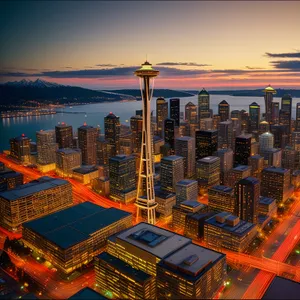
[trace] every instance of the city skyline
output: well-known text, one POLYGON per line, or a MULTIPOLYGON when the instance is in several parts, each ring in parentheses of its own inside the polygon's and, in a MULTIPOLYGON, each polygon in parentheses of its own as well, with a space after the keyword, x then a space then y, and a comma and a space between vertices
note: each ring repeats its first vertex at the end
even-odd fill
POLYGON ((0 65, 0 82, 19 80, 24 78, 33 80, 39 78, 52 82, 86 87, 94 89, 137 88, 137 84, 131 73, 147 58, 161 73, 160 79, 157 83, 156 88, 200 89, 204 86, 210 89, 259 88, 271 83, 274 88, 299 88, 300 70, 300 34, 297 29, 300 25, 299 16, 300 2, 238 2, 234 1, 218 2, 177 2, 137 2, 131 1, 117 2, 43 2, 17 1, 12 4, 8 2, 1 2, 1 44, 6 45, 0 51, 2 59, 0 65), (271 10, 273 18, 265 18, 265 12, 271 10), (287 16, 282 23, 282 16, 287 16))

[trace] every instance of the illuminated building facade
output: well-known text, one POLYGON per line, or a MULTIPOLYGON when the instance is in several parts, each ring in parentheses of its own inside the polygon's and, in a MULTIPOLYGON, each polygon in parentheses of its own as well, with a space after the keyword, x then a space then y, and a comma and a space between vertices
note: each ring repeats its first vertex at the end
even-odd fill
POLYGON ((281 167, 282 159, 282 151, 281 149, 273 148, 269 148, 271 149, 266 149, 264 152, 264 165, 266 166, 270 166, 281 167))
POLYGON ((259 151, 262 156, 266 150, 274 147, 274 136, 273 134, 269 132, 265 132, 259 136, 259 151))
POLYGON ((87 166, 82 166, 78 168, 73 169, 72 172, 72 177, 78 181, 84 184, 90 184, 92 180, 93 180, 99 177, 99 171, 97 167, 93 165, 85 165, 87 166))
POLYGON ((110 208, 106 209, 90 202, 85 202, 38 219, 23 224, 23 230, 22 235, 24 244, 35 251, 41 256, 51 263, 63 274, 69 274, 84 265, 93 260, 94 256, 100 253, 102 247, 106 245, 107 239, 109 236, 130 227, 132 223, 132 214, 115 208, 110 208))
POLYGON ((98 193, 103 196, 108 197, 110 193, 110 182, 108 177, 101 176, 101 177, 95 179, 91 181, 93 189, 94 190, 98 193))
POLYGON ((184 137, 177 138, 175 144, 175 155, 183 157, 184 161, 184 177, 186 178, 190 178, 194 176, 195 174, 195 139, 191 137, 187 136, 182 136, 184 137))
POLYGON ((217 151, 218 147, 218 131, 216 130, 196 130, 195 135, 195 140, 196 144, 195 145, 196 156, 196 160, 198 160, 204 157, 211 156, 212 156, 215 151, 217 151))
POLYGON ((260 228, 264 228, 267 223, 277 214, 277 207, 276 200, 275 200, 271 198, 264 197, 260 197, 259 199, 258 216, 258 224, 260 228))
POLYGON ((196 124, 197 122, 197 109, 196 105, 191 102, 188 102, 185 106, 185 119, 188 123, 192 124, 196 124))
POLYGON ((0 192, 2 191, 11 190, 17 187, 18 186, 23 184, 23 174, 18 172, 13 171, 9 169, 0 170, 0 192))
POLYGON ((194 244, 189 244, 178 251, 169 255, 158 263, 157 272, 157 299, 213 299, 224 282, 226 278, 226 255, 207 248, 204 248, 194 244))
POLYGON ((104 118, 105 136, 105 140, 107 140, 109 144, 109 157, 111 157, 115 156, 119 154, 120 148, 120 139, 121 129, 120 120, 118 116, 116 116, 111 112, 104 118))
POLYGON ((95 128, 91 126, 87 126, 85 122, 84 125, 78 128, 78 134, 79 148, 81 149, 82 157, 82 164, 89 165, 96 165, 97 161, 96 153, 97 147, 97 142, 98 132, 97 128, 95 128))
POLYGON ((221 185, 217 185, 208 189, 208 206, 210 210, 220 212, 225 211, 229 212, 233 214, 235 210, 235 199, 234 190, 233 188, 221 185))
POLYGON ((291 144, 294 150, 299 151, 300 151, 300 132, 296 131, 295 131, 293 132, 292 133, 291 140, 291 144))
POLYGON ((56 142, 55 131, 53 130, 41 130, 36 132, 37 146, 37 163, 43 165, 52 164, 56 162, 56 150, 58 149, 58 145, 56 142))
POLYGON ((63 177, 72 175, 72 170, 80 167, 81 165, 82 160, 81 156, 81 152, 79 149, 63 148, 56 151, 56 173, 61 176, 63 177))
POLYGON ((122 260, 106 252, 103 252, 95 258, 95 265, 96 283, 103 294, 108 293, 117 299, 156 299, 156 282, 155 277, 134 268, 122 260))
POLYGON ((296 106, 296 120, 295 131, 300 131, 300 103, 297 103, 296 106))
POLYGON ((134 201, 136 197, 136 166, 135 157, 133 156, 118 155, 109 159, 109 167, 110 189, 110 198, 116 201, 120 201, 124 203, 128 203, 134 201))
POLYGON ((235 166, 242 165, 247 165, 248 163, 248 159, 251 155, 251 149, 252 139, 252 135, 250 134, 244 134, 237 137, 236 136, 235 143, 235 160, 234 162, 235 166))
POLYGON ((224 148, 229 149, 233 149, 233 122, 230 120, 222 122, 221 121, 218 125, 218 148, 222 149, 224 148))
POLYGON ((141 150, 142 138, 143 120, 141 116, 140 116, 137 115, 130 118, 130 126, 132 134, 131 136, 132 140, 132 149, 134 153, 140 153, 141 150))
POLYGON ((198 183, 196 180, 184 179, 182 180, 177 182, 176 185, 176 203, 179 204, 184 201, 191 200, 192 200, 196 201, 198 197, 198 183))
POLYGON ((279 124, 280 113, 279 106, 279 102, 272 102, 271 105, 271 113, 272 117, 270 123, 271 124, 279 124))
POLYGON ((161 159, 161 173, 160 177, 161 183, 161 188, 164 190, 171 192, 175 192, 176 188, 176 183, 184 179, 184 161, 183 157, 174 155, 170 155, 172 156, 168 156, 161 159))
POLYGON ((21 136, 10 139, 10 156, 19 161, 23 163, 29 163, 30 159, 30 139, 23 134, 21 136))
POLYGON ((220 120, 221 122, 226 121, 229 119, 230 113, 230 106, 226 100, 224 100, 220 102, 218 106, 218 115, 220 116, 220 120))
POLYGON ((40 177, 40 178, 29 183, 19 186, 14 189, 0 193, 0 221, 3 227, 13 231, 17 230, 23 223, 43 216, 48 214, 65 208, 69 206, 73 205, 72 193, 72 189, 71 185, 68 181, 49 177, 40 177))
POLYGON ((237 182, 235 188, 235 194, 236 198, 235 207, 235 212, 234 214, 243 220, 252 223, 257 224, 258 222, 259 196, 260 198, 260 182, 257 178, 251 177, 247 177, 237 182))
POLYGON ((259 134, 262 134, 266 132, 270 131, 270 127, 269 123, 265 121, 261 121, 259 125, 259 134))
POLYGON ((180 99, 178 98, 173 98, 171 99, 170 100, 170 119, 173 119, 175 122, 175 126, 178 127, 179 127, 180 123, 180 99))
POLYGON ((211 118, 202 118, 201 120, 200 118, 199 125, 199 129, 202 130, 212 130, 213 126, 213 119, 211 118))
POLYGON ((110 149, 109 142, 105 140, 102 138, 98 138, 96 142, 96 149, 97 163, 100 165, 108 165, 109 158, 110 152, 109 153, 110 149))
POLYGON ((265 119, 268 123, 272 122, 272 109, 273 95, 277 93, 276 92, 270 85, 264 89, 265 109, 265 119))
POLYGON ((258 132, 259 128, 260 118, 260 105, 259 105, 255 102, 254 102, 249 105, 249 131, 250 133, 254 132, 258 132))
POLYGON ((234 188, 236 183, 237 182, 242 179, 248 177, 250 177, 252 171, 251 166, 243 165, 239 165, 228 172, 228 176, 226 179, 226 186, 229 186, 234 188))
POLYGON ((207 192, 207 189, 220 183, 220 158, 218 157, 213 156, 209 156, 198 160, 197 163, 197 177, 199 190, 201 194, 207 192))
POLYGON ((251 168, 251 176, 252 176, 259 179, 261 178, 261 173, 264 167, 264 157, 259 155, 251 155, 248 160, 248 164, 251 168))
POLYGON ((201 119, 207 118, 210 118, 210 97, 208 92, 203 88, 199 93, 198 96, 198 120, 200 123, 201 119))
POLYGON ((165 191, 159 188, 155 188, 155 199, 157 203, 156 211, 160 217, 167 217, 171 215, 172 215, 172 208, 176 203, 176 197, 175 193, 170 193, 172 192, 165 191))
POLYGON ((62 122, 62 123, 55 126, 55 130, 56 142, 58 145, 59 149, 64 148, 73 148, 73 130, 71 125, 67 125, 66 123, 62 122))
POLYGON ((173 152, 175 151, 175 140, 178 135, 178 127, 175 126, 175 120, 167 118, 164 122, 164 135, 165 143, 169 144, 173 152))
POLYGON ((213 152, 213 156, 216 156, 220 158, 220 183, 223 184, 224 184, 225 181, 229 171, 233 168, 233 160, 234 154, 233 156, 233 151, 230 149, 223 148, 218 150, 214 153, 213 152))
POLYGON ((291 195, 293 191, 290 182, 290 170, 282 168, 276 167, 267 167, 262 171, 261 190, 261 195, 265 197, 272 198, 276 200, 277 205, 284 203, 291 195))
POLYGON ((274 136, 274 147, 277 148, 284 148, 288 143, 289 145, 289 138, 288 129, 287 125, 277 124, 278 125, 274 124, 276 125, 271 125, 270 131, 274 136))
POLYGON ((205 221, 204 230, 204 240, 208 246, 214 249, 222 250, 222 248, 228 249, 232 251, 240 252, 244 252, 256 236, 257 232, 257 227, 255 224, 240 220, 240 218, 231 214, 227 212, 221 212, 205 221))
POLYGON ((161 137, 163 137, 164 129, 164 122, 168 117, 168 103, 163 97, 159 97, 156 101, 156 116, 157 130, 157 134, 161 137))
POLYGON ((292 116, 292 99, 291 95, 286 94, 282 97, 281 101, 280 120, 280 124, 287 125, 288 130, 288 134, 292 133, 291 132, 292 126, 291 122, 292 116))

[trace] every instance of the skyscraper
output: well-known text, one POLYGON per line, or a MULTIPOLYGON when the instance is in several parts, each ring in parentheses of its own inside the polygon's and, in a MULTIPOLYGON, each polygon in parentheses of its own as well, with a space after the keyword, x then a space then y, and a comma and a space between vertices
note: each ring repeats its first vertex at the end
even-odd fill
POLYGON ((29 163, 30 159, 30 142, 29 138, 24 135, 26 134, 22 134, 21 136, 13 138, 10 139, 10 156, 24 163, 29 163))
POLYGON ((136 197, 136 164, 134 156, 118 155, 109 159, 109 167, 110 189, 110 196, 112 199, 120 201, 124 203, 128 203, 133 201, 136 197))
POLYGON ((164 122, 168 117, 168 103, 163 97, 159 97, 156 101, 156 115, 157 131, 157 135, 160 135, 158 136, 163 137, 164 127, 164 122))
POLYGON ((279 102, 272 102, 271 105, 271 117, 272 115, 271 119, 270 124, 278 124, 279 122, 279 102))
POLYGON ((147 210, 147 220, 151 225, 156 223, 155 207, 158 205, 155 201, 154 186, 154 179, 152 147, 151 121, 151 117, 150 104, 151 100, 150 79, 154 80, 154 79, 159 73, 159 71, 153 69, 151 64, 146 61, 141 67, 141 68, 135 71, 135 75, 140 77, 140 87, 142 91, 143 111, 143 123, 142 144, 140 160, 139 176, 138 180, 137 197, 136 203, 137 209, 137 220, 141 210, 147 210), (144 87, 141 85, 144 84, 144 87))
POLYGON ((223 148, 225 149, 220 149, 213 153, 213 156, 216 156, 220 158, 220 183, 223 185, 225 183, 228 173, 233 167, 233 159, 234 155, 232 150, 231 149, 227 149, 223 148))
POLYGON ((131 136, 132 142, 132 148, 134 153, 140 153, 142 140, 142 136, 143 120, 141 116, 140 116, 137 115, 130 118, 130 126, 132 134, 131 136))
POLYGON ((255 132, 259 130, 260 116, 260 106, 255 102, 254 102, 249 105, 249 132, 255 132))
POLYGON ((221 121, 221 122, 226 121, 229 119, 230 111, 230 106, 226 100, 224 100, 220 102, 218 106, 218 113, 220 117, 221 121))
POLYGON ((170 100, 170 118, 175 120, 175 126, 179 126, 180 124, 180 99, 178 98, 173 98, 171 99, 170 100))
POLYGON ((258 179, 253 177, 249 177, 242 179, 236 183, 235 192, 236 198, 235 211, 235 215, 239 217, 244 221, 256 224, 258 223, 258 211, 260 192, 260 183, 258 179))
POLYGON ((195 174, 195 139, 191 137, 185 136, 176 139, 175 148, 175 154, 179 156, 182 156, 184 160, 184 177, 186 178, 190 178, 194 176, 195 174))
POLYGON ((224 149, 222 148, 231 149, 233 148, 233 124, 231 120, 227 120, 229 121, 220 122, 218 126, 218 148, 224 149))
POLYGON ((164 190, 171 192, 175 192, 176 190, 176 183, 184 179, 184 161, 183 157, 174 155, 172 155, 162 158, 161 163, 161 173, 160 177, 161 183, 161 188, 164 190))
POLYGON ((51 164, 56 162, 56 150, 58 149, 58 145, 56 143, 55 131, 53 130, 41 130, 36 132, 37 146, 37 162, 42 165, 51 164))
POLYGON ((270 85, 264 89, 265 96, 264 94, 265 102, 265 119, 268 123, 272 122, 272 104, 271 104, 273 101, 273 94, 276 94, 276 92, 270 85))
POLYGON ((259 149, 260 154, 263 155, 265 151, 266 150, 274 147, 274 136, 273 134, 269 132, 265 132, 259 136, 259 144, 260 148, 259 149))
POLYGON ((73 133, 72 126, 67 124, 63 122, 62 123, 55 126, 56 143, 58 144, 59 149, 64 148, 72 148, 73 146, 73 133))
POLYGON ((164 135, 165 143, 168 143, 173 151, 175 150, 175 146, 176 130, 178 130, 178 126, 176 129, 175 124, 175 120, 171 119, 167 118, 169 119, 165 119, 164 124, 164 135))
POLYGON ((195 135, 195 139, 196 145, 195 143, 196 160, 200 159, 207 156, 212 156, 215 151, 217 151, 218 145, 218 131, 216 130, 196 130, 195 135))
POLYGON ((248 159, 251 155, 251 143, 252 135, 250 134, 245 134, 237 137, 236 136, 235 145, 235 165, 247 165, 248 163, 248 159))
POLYGON ((199 92, 198 97, 198 121, 200 122, 201 119, 206 118, 210 118, 210 99, 209 94, 204 88, 199 92))
POLYGON ((292 109, 292 99, 291 95, 286 94, 282 97, 281 101, 280 120, 280 124, 287 125, 289 136, 291 133, 291 127, 292 109))
POLYGON ((197 122, 197 109, 196 105, 191 102, 188 102, 185 106, 185 120, 190 124, 196 124, 197 122))
POLYGON ((81 162, 82 160, 81 155, 81 151, 78 149, 64 148, 62 148, 56 151, 56 172, 59 176, 63 176, 62 177, 71 175, 73 169, 78 168, 81 166, 81 162))
POLYGON ((115 116, 111 111, 104 119, 105 134, 105 138, 109 143, 109 148, 110 146, 109 153, 110 158, 119 154, 120 148, 120 133, 121 129, 120 124, 120 120, 118 116, 115 116))
POLYGON ((176 183, 176 203, 179 204, 184 201, 197 201, 198 195, 198 183, 196 180, 184 179, 176 183))
POLYGON ((97 139, 98 133, 97 128, 95 128, 84 123, 84 125, 78 128, 78 134, 79 148, 81 149, 82 155, 82 163, 86 165, 95 165, 97 162, 96 154, 97 144, 97 139))
POLYGON ((296 122, 295 131, 300 131, 300 103, 297 103, 296 106, 296 122))

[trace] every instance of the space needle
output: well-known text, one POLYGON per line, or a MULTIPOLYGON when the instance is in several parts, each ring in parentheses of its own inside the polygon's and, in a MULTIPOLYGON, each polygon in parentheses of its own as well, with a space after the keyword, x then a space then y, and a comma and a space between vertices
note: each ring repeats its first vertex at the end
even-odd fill
POLYGON ((157 205, 155 201, 153 170, 152 138, 151 129, 151 119, 150 104, 153 93, 154 79, 159 73, 159 71, 153 69, 151 64, 147 60, 140 68, 133 73, 140 78, 140 84, 143 106, 143 116, 142 139, 140 162, 137 193, 137 198, 135 204, 137 207, 137 221, 143 210, 147 212, 147 222, 151 224, 156 224, 156 218, 155 209, 157 205), (152 81, 152 88, 150 88, 150 81, 152 81))

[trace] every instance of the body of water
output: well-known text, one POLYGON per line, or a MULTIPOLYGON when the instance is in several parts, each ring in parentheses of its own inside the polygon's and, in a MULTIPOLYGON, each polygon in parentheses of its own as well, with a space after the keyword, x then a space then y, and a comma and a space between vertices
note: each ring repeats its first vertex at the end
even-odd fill
MULTIPOLYGON (((101 133, 104 133, 104 117, 111 112, 120 117, 121 123, 129 125, 130 117, 134 115, 136 110, 142 109, 142 101, 133 101, 131 102, 119 102, 92 104, 64 108, 62 113, 58 113, 54 115, 36 116, 17 118, 0 119, 0 150, 9 149, 9 139, 12 137, 18 136, 23 133, 34 141, 36 138, 36 131, 42 130, 53 129, 59 123, 64 122, 73 126, 73 130, 75 131, 85 122, 89 125, 96 126, 100 125, 101 133)), ((249 110, 249 105, 253 102, 257 102, 261 107, 261 114, 265 111, 263 97, 236 97, 225 95, 210 95, 210 103, 215 115, 218 111, 218 104, 224 99, 230 104, 230 110, 249 110)), ((181 112, 184 112, 184 106, 190 101, 197 105, 197 95, 191 97, 181 98, 181 112)), ((296 103, 300 102, 300 98, 293 98, 293 118, 295 118, 295 111, 296 103)), ((156 98, 152 98, 151 106, 155 116, 156 102, 156 98)), ((274 102, 280 102, 281 98, 274 98, 274 102)))

